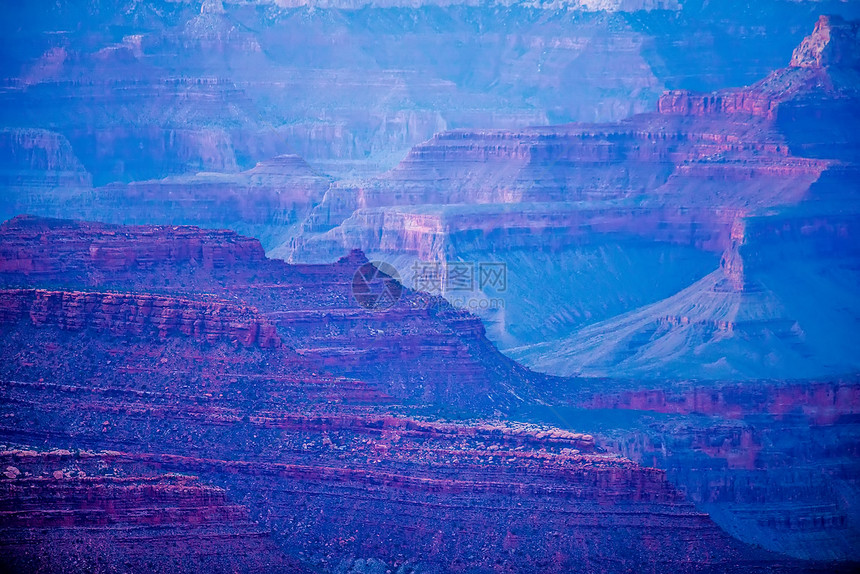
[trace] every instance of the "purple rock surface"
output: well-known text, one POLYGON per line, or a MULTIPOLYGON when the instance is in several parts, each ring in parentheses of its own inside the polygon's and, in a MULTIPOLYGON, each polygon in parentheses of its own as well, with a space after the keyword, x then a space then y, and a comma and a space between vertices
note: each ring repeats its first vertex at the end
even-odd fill
POLYGON ((311 572, 331 574, 853 572, 860 563, 860 274, 860 5, 836 0, 566 0, 549 2, 446 0, 265 0, 41 1, 3 7, 0 22, 0 572, 311 572))

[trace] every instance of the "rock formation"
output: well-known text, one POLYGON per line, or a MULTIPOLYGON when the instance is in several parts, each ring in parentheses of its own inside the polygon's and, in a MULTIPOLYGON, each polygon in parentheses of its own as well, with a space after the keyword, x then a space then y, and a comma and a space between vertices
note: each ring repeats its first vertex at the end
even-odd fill
POLYGON ((213 173, 201 173, 191 176, 176 176, 154 181, 133 182, 128 184, 117 183, 94 189, 84 199, 84 205, 74 212, 93 219, 117 223, 136 223, 191 224, 214 228, 227 228, 261 235, 269 248, 293 236, 295 227, 308 216, 311 209, 320 202, 329 185, 329 179, 313 171, 307 163, 296 155, 281 155, 261 162, 251 169, 235 174, 213 173))
MULTIPOLYGON (((0 568, 16 571, 633 572, 852 571, 858 557, 857 446, 858 206, 858 26, 837 16, 823 17, 804 41, 816 3, 596 1, 436 6, 347 0, 327 7, 226 1, 137 3, 120 10, 99 1, 13 6, 0 26, 0 213, 89 218, 108 224, 20 216, 0 226, 0 568), (380 308, 366 307, 353 292, 369 262, 389 260, 407 284, 417 285, 412 265, 426 261, 505 265, 508 282, 455 300, 404 289, 380 308), (587 378, 555 377, 525 370, 508 356, 546 372, 587 378)), ((826 4, 846 14, 858 14, 853 3, 826 4)))
POLYGON ((24 212, 38 212, 48 215, 57 215, 65 208, 80 201, 80 197, 93 186, 91 177, 75 155, 67 139, 59 134, 45 130, 27 129, 0 129, 0 187, 3 191, 0 197, 0 216, 5 219, 24 212))
POLYGON ((440 298, 430 298, 422 293, 406 292, 392 307, 381 311, 362 309, 352 294, 354 274, 368 259, 356 252, 333 265, 292 266, 265 258, 259 242, 228 231, 210 231, 192 227, 120 226, 21 216, 1 226, 0 275, 3 285, 3 323, 56 326, 64 329, 166 341, 180 334, 206 343, 220 341, 266 348, 281 348, 293 358, 297 352, 306 360, 346 377, 362 379, 399 400, 487 408, 519 403, 525 396, 539 392, 527 373, 495 350, 485 337, 481 320, 450 307, 440 298), (498 386, 500 376, 508 386, 498 386))
MULTIPOLYGON (((414 260, 505 262, 510 282, 504 308, 483 311, 490 337, 508 348, 506 353, 542 372, 591 376, 569 385, 557 379, 547 403, 571 403, 570 421, 592 421, 610 450, 667 470, 667 476, 735 537, 801 558, 855 559, 858 531, 854 495, 853 440, 857 361, 853 346, 857 339, 858 177, 857 103, 856 24, 825 16, 795 52, 790 64, 750 87, 709 93, 673 90, 660 99, 658 111, 613 124, 559 126, 515 131, 457 131, 445 133, 418 147, 394 170, 359 187, 334 186, 306 224, 304 235, 284 250, 295 258, 322 259, 354 246, 396 264, 405 279, 414 260), (608 411, 626 409, 627 417, 608 411)), ((563 424, 558 408, 546 410, 540 420, 563 424)))
POLYGON ((297 560, 288 558, 273 542, 267 531, 251 520, 247 507, 227 501, 224 489, 203 484, 195 476, 160 472, 155 465, 142 464, 121 453, 54 449, 50 450, 5 450, 0 455, 5 473, 0 482, 0 506, 4 515, 2 523, 3 566, 12 570, 66 573, 123 571, 144 572, 269 572, 273 569, 284 572, 311 572, 297 560))
POLYGON ((855 440, 848 438, 857 431, 858 379, 854 376, 830 380, 801 380, 718 383, 706 386, 690 382, 578 379, 575 385, 559 384, 559 391, 569 406, 537 407, 538 419, 564 426, 575 420, 578 427, 584 423, 595 429, 599 444, 641 463, 665 469, 668 477, 699 508, 708 512, 724 529, 740 539, 800 558, 824 560, 857 560, 857 543, 860 533, 855 497, 844 493, 856 491, 855 440))
POLYGON ((561 375, 692 377, 705 379, 837 375, 859 367, 847 343, 856 337, 857 305, 825 294, 851 282, 856 261, 858 140, 852 109, 858 105, 857 24, 825 16, 793 55, 790 66, 749 87, 706 94, 672 91, 660 98, 657 111, 612 124, 578 124, 514 131, 448 131, 417 147, 395 169, 358 187, 333 186, 305 224, 303 234, 272 253, 297 260, 325 260, 354 247, 395 264, 406 279, 413 261, 494 261, 507 264, 513 291, 503 310, 480 310, 491 338, 513 357, 534 368, 561 375), (832 298, 835 324, 829 332, 819 327, 820 312, 804 301, 832 298), (569 279, 571 272, 589 274, 578 281, 569 279), (822 266, 835 271, 821 275, 822 266), (812 274, 817 280, 798 281, 812 274))
POLYGON ((856 18, 858 11, 852 3, 761 1, 753 8, 744 0, 728 0, 718 3, 669 0, 579 0, 520 2, 430 1, 254 2, 173 2, 161 0, 118 8, 102 0, 76 5, 43 1, 9 7, 3 33, 0 102, 0 125, 16 128, 43 128, 64 136, 97 185, 208 171, 235 173, 281 153, 297 153, 323 172, 346 176, 377 173, 394 165, 411 147, 446 129, 507 128, 573 121, 611 121, 651 109, 663 89, 695 88, 709 90, 728 85, 744 85, 780 64, 780 51, 799 39, 801 27, 818 10, 831 9, 856 18))
POLYGON ((36 326, 51 326, 70 331, 89 329, 120 336, 153 337, 162 338, 175 334, 190 336, 210 342, 223 339, 244 345, 259 345, 263 347, 277 347, 282 343, 272 326, 252 310, 216 300, 203 302, 141 294, 127 294, 17 289, 0 290, 0 322, 13 324, 27 318, 36 326))
POLYGON ((362 309, 347 291, 355 270, 367 261, 357 253, 333 265, 293 266, 265 258, 235 234, 174 227, 125 227, 21 217, 0 226, 3 240, 0 387, 2 397, 0 505, 9 509, 0 524, 6 564, 61 572, 80 567, 193 571, 274 568, 298 564, 328 572, 370 561, 399 571, 568 571, 574 567, 596 572, 658 569, 668 562, 681 571, 738 571, 801 566, 732 540, 677 493, 660 472, 598 449, 593 435, 541 426, 497 421, 447 422, 437 420, 439 408, 476 414, 517 404, 546 392, 543 379, 508 362, 485 340, 480 322, 437 299, 432 307, 410 290, 388 311, 362 309), (227 242, 237 258, 220 265, 202 265, 198 256, 227 242), (102 250, 131 254, 161 247, 164 258, 100 258, 102 250), (251 317, 259 326, 255 340, 248 338, 251 317), (263 324, 278 327, 263 338, 263 324))
POLYGON ((238 173, 202 173, 127 184, 119 183, 93 188, 89 178, 70 151, 68 144, 62 136, 44 131, 42 143, 30 139, 27 132, 10 132, 7 153, 15 165, 9 167, 6 178, 7 194, 1 208, 9 217, 24 212, 52 216, 67 216, 71 214, 114 223, 194 224, 214 228, 261 232, 269 244, 276 245, 291 237, 297 224, 308 216, 310 209, 320 202, 329 185, 329 179, 313 171, 304 160, 294 155, 281 155, 259 163, 251 169, 238 173))

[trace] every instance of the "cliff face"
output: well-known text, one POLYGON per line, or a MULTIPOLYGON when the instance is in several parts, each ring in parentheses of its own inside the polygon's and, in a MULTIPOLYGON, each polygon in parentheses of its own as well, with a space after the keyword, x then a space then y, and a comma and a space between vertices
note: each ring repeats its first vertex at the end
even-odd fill
POLYGON ((236 172, 277 154, 297 153, 325 171, 346 175, 380 171, 392 166, 410 147, 449 127, 494 125, 512 128, 550 121, 550 116, 615 119, 643 109, 663 88, 646 61, 647 36, 633 30, 622 15, 588 13, 606 6, 569 6, 581 16, 576 21, 558 18, 568 7, 513 6, 504 12, 488 6, 330 6, 225 4, 223 10, 205 11, 200 4, 159 2, 151 6, 115 10, 97 3, 75 7, 39 6, 41 18, 33 18, 36 8, 19 7, 11 16, 23 25, 5 30, 19 41, 8 45, 12 65, 4 71, 3 109, 17 108, 21 112, 0 114, 0 124, 53 128, 67 138, 98 185, 203 171, 236 172), (92 24, 66 34, 58 46, 44 40, 53 30, 67 30, 83 19, 92 24), (477 25, 486 31, 481 40, 473 33, 477 25))
MULTIPOLYGON (((446 129, 505 128, 575 121, 612 121, 651 109, 664 88, 714 89, 728 85, 744 85, 782 63, 782 51, 800 38, 803 24, 821 7, 816 3, 764 0, 755 11, 739 0, 716 3, 631 0, 490 3, 474 2, 228 2, 216 10, 200 3, 159 1, 120 8, 100 0, 74 6, 43 1, 9 8, 9 25, 4 27, 0 125, 49 129, 64 136, 97 185, 208 171, 238 172, 277 154, 297 153, 325 172, 346 176, 377 173, 394 165, 410 148, 446 129)), ((858 9, 849 3, 828 3, 828 8, 856 17, 858 9)))
MULTIPOLYGON (((497 261, 507 264, 512 284, 521 283, 515 296, 505 298, 505 309, 479 310, 494 341, 529 366, 565 376, 578 373, 617 376, 652 373, 713 379, 783 377, 802 365, 804 375, 837 374, 857 367, 849 352, 824 330, 790 278, 820 267, 821 257, 839 269, 840 279, 827 275, 809 289, 823 294, 851 276, 855 250, 833 248, 846 239, 853 245, 856 223, 857 124, 850 110, 857 102, 856 24, 824 16, 793 56, 791 64, 751 86, 706 94, 676 91, 664 94, 656 111, 611 124, 578 124, 513 131, 451 131, 413 149, 400 165, 379 178, 350 189, 343 185, 331 189, 306 223, 302 235, 273 253, 298 260, 323 260, 354 246, 396 264, 405 278, 413 261, 497 261), (739 332, 768 361, 751 365, 737 339, 739 332), (781 250, 796 253, 783 269, 766 264, 766 258, 781 250), (588 272, 600 289, 573 283, 567 276, 578 268, 588 272), (604 259, 604 271, 591 270, 583 261, 604 259), (758 235, 767 226, 784 231, 758 235)), ((857 306, 846 302, 836 332, 850 336, 857 306)))
POLYGON ((0 506, 4 513, 2 526, 5 567, 21 571, 68 572, 150 571, 155 572, 268 572, 273 568, 290 572, 310 572, 296 560, 288 558, 272 541, 265 530, 252 521, 247 507, 227 501, 224 489, 203 484, 196 476, 160 473, 154 465, 140 464, 121 454, 80 450, 55 449, 47 451, 5 450, 0 455, 4 472, 0 484, 0 506))
POLYGON ((821 16, 812 34, 806 38, 794 52, 790 63, 791 67, 812 68, 818 68, 832 66, 860 69, 860 59, 858 53, 860 38, 857 33, 860 29, 856 23, 848 22, 837 16, 821 16))
POLYGON ((280 155, 259 163, 251 169, 237 173, 202 173, 127 184, 119 183, 93 188, 90 176, 78 162, 65 138, 54 133, 29 130, 6 131, 8 141, 2 142, 6 157, 0 157, 0 165, 5 166, 2 184, 5 189, 0 213, 10 217, 23 213, 54 217, 75 217, 116 223, 191 224, 209 227, 259 232, 269 247, 280 243, 293 234, 293 230, 321 200, 330 183, 329 178, 314 171, 304 160, 294 155, 280 155))
POLYGON ((834 191, 844 195, 846 179, 842 174, 821 180, 811 189, 811 204, 769 215, 749 216, 733 225, 730 247, 724 252, 717 270, 666 299, 574 331, 562 339, 509 350, 510 355, 544 371, 568 375, 664 377, 712 380, 837 376, 855 371, 858 367, 849 343, 856 337, 856 321, 860 314, 853 300, 853 290, 843 288, 857 281, 856 262, 860 252, 860 218, 847 201, 835 201, 834 191), (755 368, 747 362, 755 358, 755 368))
POLYGON ((282 242, 284 237, 290 235, 290 229, 306 218, 312 208, 320 202, 329 184, 329 179, 317 173, 302 159, 294 155, 281 155, 259 163, 252 169, 235 174, 213 173, 201 173, 194 176, 176 176, 154 181, 133 182, 128 184, 113 184, 92 190, 86 198, 86 204, 74 212, 92 219, 117 223, 188 224, 241 230, 263 230, 267 244, 282 242))
POLYGON ((0 233, 4 237, 0 275, 6 286, 17 288, 6 292, 9 322, 21 317, 76 328, 135 333, 184 334, 207 340, 221 339, 268 347, 289 340, 289 347, 320 366, 331 364, 331 371, 352 378, 368 377, 379 390, 403 400, 470 405, 482 408, 519 402, 518 393, 531 393, 525 372, 498 353, 486 339, 479 319, 449 306, 442 300, 409 291, 380 313, 360 307, 352 292, 356 272, 368 259, 357 253, 332 266, 289 266, 280 261, 265 259, 259 242, 225 231, 209 231, 186 227, 131 227, 20 217, 4 224, 0 233), (510 385, 499 395, 495 377, 500 376, 510 385), (86 316, 86 310, 97 312, 97 320, 86 316), (274 334, 270 325, 276 325, 280 335, 274 334), (136 298, 138 292, 154 296, 136 298))
POLYGON ((668 115, 642 115, 620 124, 563 126, 511 132, 446 132, 413 149, 398 167, 375 180, 351 190, 342 185, 330 191, 311 219, 310 231, 324 231, 337 226, 350 211, 393 206, 412 207, 468 203, 494 205, 584 203, 567 207, 604 206, 629 209, 642 203, 647 206, 746 210, 799 200, 828 163, 792 155, 783 138, 766 123, 731 117, 718 121, 668 115), (695 194, 693 187, 704 188, 695 194))
POLYGON ((721 115, 741 113, 773 119, 778 118, 780 107, 790 107, 793 101, 811 97, 820 100, 823 95, 854 99, 858 96, 856 81, 860 70, 858 35, 858 23, 848 22, 838 16, 820 16, 812 33, 803 40, 793 53, 788 67, 774 72, 763 80, 747 88, 724 90, 710 94, 699 94, 682 91, 668 92, 661 97, 658 106, 659 112, 701 116, 714 114, 721 115))
POLYGON ((208 270, 230 266, 242 267, 262 262, 266 257, 259 241, 239 235, 232 231, 214 230, 202 230, 194 227, 156 226, 124 227, 104 224, 40 218, 32 216, 19 216, 2 225, 4 240, 0 249, 0 273, 64 280, 93 276, 105 281, 107 273, 116 278, 129 273, 140 273, 163 266, 187 267, 208 270), (49 241, 50 245, 40 245, 41 241, 49 241))
POLYGON ((12 289, 0 291, 0 322, 14 324, 26 318, 36 326, 50 326, 73 331, 89 329, 121 336, 164 338, 173 334, 190 336, 210 342, 222 339, 244 345, 258 344, 263 347, 277 347, 282 343, 273 326, 252 310, 217 300, 202 302, 140 294, 126 294, 12 289))
POLYGON ((681 571, 747 571, 778 566, 773 557, 732 540, 672 489, 662 472, 601 451, 592 435, 542 426, 481 420, 463 424, 430 418, 442 405, 476 415, 544 394, 542 379, 518 369, 488 345, 479 321, 440 302, 429 308, 410 290, 390 309, 373 311, 358 306, 348 290, 355 272, 367 260, 355 253, 333 265, 292 266, 259 257, 258 248, 222 266, 202 266, 191 255, 219 243, 244 244, 236 235, 187 228, 125 227, 20 218, 2 225, 3 286, 0 440, 8 447, 0 456, 0 506, 13 509, 1 523, 5 563, 60 572, 90 567, 88 560, 135 569, 192 571, 308 567, 330 571, 374 563, 396 571, 565 572, 573 568, 609 572, 663 568, 666 563, 681 571), (106 275, 94 248, 139 250, 136 244, 172 244, 171 254, 140 265, 132 258, 106 275), (66 268, 9 264, 19 260, 65 261, 66 268), (73 533, 86 528, 86 549, 73 533), (78 293, 79 285, 111 290, 78 293), (263 324, 277 327, 264 338, 263 324), (249 321, 259 325, 253 339, 249 321))
POLYGON ((53 216, 58 215, 63 207, 80 200, 81 195, 92 186, 91 176, 79 161, 66 138, 54 132, 38 129, 1 129, 0 134, 0 186, 4 190, 0 199, 0 217, 7 218, 23 213, 36 211, 53 216))
POLYGON ((571 250, 608 241, 652 241, 719 254, 730 246, 734 221, 748 212, 801 201, 829 164, 826 160, 792 156, 783 138, 764 123, 731 117, 723 122, 668 115, 647 115, 619 125, 581 126, 533 129, 522 132, 453 132, 442 134, 414 149, 395 170, 358 188, 332 187, 304 224, 302 234, 272 253, 294 260, 326 260, 353 247, 377 254, 408 255, 427 261, 446 261, 468 256, 479 262, 483 256, 521 250, 571 250))
MULTIPOLYGON (((851 53, 856 49, 856 25, 835 17, 823 17, 810 37, 797 50, 790 67, 775 72, 751 87, 704 94, 681 91, 666 92, 659 100, 656 114, 643 114, 616 124, 586 124, 511 131, 452 131, 438 135, 428 142, 415 147, 398 167, 361 187, 332 189, 306 225, 308 233, 323 232, 344 224, 345 232, 321 237, 350 244, 349 230, 357 226, 348 218, 351 212, 361 217, 366 210, 397 206, 399 217, 443 216, 431 206, 469 203, 495 205, 513 220, 498 223, 498 227, 518 227, 515 210, 502 207, 517 203, 525 212, 536 202, 555 210, 610 209, 634 211, 642 207, 700 209, 706 210, 675 235, 677 241, 688 241, 703 226, 705 235, 718 234, 744 213, 801 202, 822 172, 836 162, 852 161, 856 141, 808 140, 824 134, 801 137, 796 125, 803 110, 842 135, 847 102, 854 102, 859 71, 851 53), (820 61, 806 54, 807 44, 827 46, 826 51, 844 55, 820 61)), ((642 227, 641 234, 658 237, 671 214, 642 227)), ((598 227, 600 233, 628 233, 624 217, 616 217, 617 227, 598 227)), ((314 246, 300 241, 295 257, 315 256, 314 246)), ((727 234, 707 247, 719 251, 728 247, 727 234)), ((444 253, 437 247, 435 252, 424 246, 422 253, 439 259, 444 253)), ((386 224, 382 219, 367 225, 373 229, 386 224)), ((429 229, 427 242, 440 228, 429 229)))
POLYGON ((572 408, 558 407, 555 414, 545 413, 544 420, 562 422, 566 420, 589 421, 601 438, 599 443, 636 461, 665 469, 668 477, 699 508, 706 511, 725 529, 743 540, 803 558, 832 559, 855 558, 859 531, 854 497, 843 494, 857 490, 855 466, 856 442, 839 437, 854 436, 858 406, 858 385, 855 377, 824 381, 762 381, 758 383, 718 383, 705 386, 686 382, 603 381, 566 388, 565 396, 572 408))

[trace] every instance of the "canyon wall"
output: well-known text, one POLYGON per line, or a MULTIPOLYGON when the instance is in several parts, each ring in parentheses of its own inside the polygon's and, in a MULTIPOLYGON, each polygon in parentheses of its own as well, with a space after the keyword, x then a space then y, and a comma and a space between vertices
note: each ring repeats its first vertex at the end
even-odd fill
POLYGON ((200 266, 190 254, 228 239, 243 244, 234 234, 173 227, 126 227, 27 218, 14 219, 1 227, 5 260, 68 260, 71 273, 45 265, 3 264, 2 362, 0 505, 12 509, 1 523, 5 565, 35 565, 57 573, 96 561, 97 566, 189 571, 277 568, 341 571, 373 564, 399 572, 592 571, 657 571, 667 563, 682 571, 755 571, 778 567, 800 571, 808 566, 745 545, 729 537, 671 487, 662 472, 603 451, 591 433, 491 419, 493 412, 547 393, 544 380, 507 360, 486 341, 480 321, 439 301, 430 307, 408 289, 389 310, 362 309, 348 293, 355 271, 367 262, 358 252, 331 265, 294 266, 259 257, 258 248, 223 266, 200 266), (173 245, 176 256, 140 263, 131 258, 107 275, 93 249, 160 241, 173 245), (275 326, 280 346, 258 339, 238 345, 222 327, 244 329, 229 312, 254 306, 254 315, 275 326), (161 317, 141 312, 151 301, 204 313, 202 320, 160 333, 161 317), (470 416, 471 422, 440 421, 440 411, 470 416), (81 284, 111 291, 73 295, 81 284), (224 320, 212 325, 208 312, 224 320))
POLYGON ((39 212, 45 215, 58 216, 65 207, 76 202, 92 185, 92 178, 78 159, 67 139, 58 133, 46 130, 26 128, 24 129, 0 129, 0 187, 3 191, 0 195, 0 216, 5 219, 22 213, 39 212))
POLYGON ((91 329, 120 336, 155 337, 163 338, 176 333, 211 342, 221 338, 244 346, 258 344, 263 347, 280 347, 281 341, 273 327, 251 309, 216 300, 197 302, 177 298, 130 294, 13 289, 0 291, 0 322, 13 324, 28 318, 35 326, 53 326, 65 330, 91 329))
POLYGON ((0 485, 0 506, 5 514, 2 524, 3 566, 20 571, 71 572, 149 571, 154 572, 232 572, 238 570, 250 572, 269 572, 273 568, 290 572, 311 572, 296 560, 288 558, 271 540, 270 533, 251 520, 248 508, 228 501, 224 489, 203 484, 196 476, 159 472, 155 465, 139 464, 118 452, 55 449, 51 450, 4 450, 0 456, 4 470, 0 485))
POLYGON ((97 273, 104 281, 130 271, 137 272, 166 265, 201 267, 208 270, 230 266, 240 267, 264 261, 265 255, 259 241, 224 230, 204 230, 192 227, 166 226, 127 226, 123 227, 94 223, 41 218, 33 216, 19 216, 4 224, 4 240, 0 248, 0 273, 68 280, 97 273), (53 244, 40 247, 38 242, 43 238, 51 238, 53 244))
POLYGON ((557 405, 555 412, 541 411, 537 419, 564 426, 570 421, 588 421, 600 438, 597 443, 642 463, 665 469, 668 477, 697 507, 708 512, 721 527, 741 539, 798 557, 824 559, 855 559, 859 529, 855 497, 844 494, 858 489, 854 464, 856 441, 848 437, 856 436, 858 401, 856 376, 839 379, 760 381, 756 384, 724 382, 705 386, 688 382, 596 381, 561 387, 568 407, 557 405))
POLYGON ((368 260, 358 251, 331 265, 290 265, 265 258, 259 242, 228 231, 210 231, 191 227, 125 226, 20 217, 3 224, 0 275, 4 288, 5 324, 55 325, 73 330, 169 340, 178 334, 209 342, 221 341, 266 348, 282 347, 291 363, 296 355, 342 377, 367 380, 381 392, 405 401, 469 406, 477 409, 502 408, 536 392, 527 372, 499 353, 485 337, 481 320, 425 294, 406 291, 388 307, 377 310, 360 306, 353 293, 355 274, 368 260), (499 392, 499 377, 508 385, 499 392))
POLYGON ((759 2, 755 7, 738 0, 720 3, 663 1, 505 2, 496 5, 471 2, 349 2, 316 4, 304 2, 154 2, 117 9, 111 3, 95 0, 76 5, 45 2, 10 7, 2 43, 0 124, 12 128, 43 128, 64 136, 97 185, 208 171, 235 173, 278 154, 297 153, 321 171, 347 177, 374 174, 394 166, 411 147, 448 128, 517 128, 574 121, 612 121, 652 109, 664 88, 708 90, 748 84, 783 63, 784 52, 802 39, 809 21, 822 11, 858 17, 858 7, 846 2, 759 2))
MULTIPOLYGON (((508 266, 510 294, 492 308, 475 307, 487 324, 490 337, 511 356, 533 368, 559 375, 690 377, 708 379, 838 375, 858 367, 846 343, 855 336, 856 305, 835 294, 852 281, 856 250, 853 246, 858 209, 856 123, 849 109, 858 101, 857 23, 825 15, 783 68, 750 86, 708 93, 673 91, 662 96, 655 112, 608 124, 578 124, 518 130, 460 130, 445 132, 414 148, 396 168, 360 186, 334 185, 303 226, 303 233, 271 252, 292 260, 322 261, 356 247, 396 266, 408 285, 415 262, 490 261, 508 266), (579 268, 591 274, 592 281, 572 282, 567 276, 579 268), (831 300, 835 304, 818 313, 810 300, 831 300), (823 314, 836 320, 831 330, 820 325, 823 314), (581 262, 604 259, 602 267, 581 262), (780 264, 763 265, 769 257, 780 264)), ((494 298, 497 294, 480 289, 472 298, 494 298)))

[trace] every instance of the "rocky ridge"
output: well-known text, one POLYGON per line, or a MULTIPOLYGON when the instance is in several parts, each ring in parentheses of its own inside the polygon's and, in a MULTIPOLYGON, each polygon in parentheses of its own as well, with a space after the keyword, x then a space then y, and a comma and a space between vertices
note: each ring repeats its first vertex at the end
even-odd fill
POLYGON ((560 385, 560 396, 554 408, 538 415, 537 419, 563 426, 588 422, 602 446, 639 462, 666 470, 668 479, 727 531, 745 541, 801 558, 824 560, 857 560, 858 514, 850 492, 857 490, 855 464, 858 401, 856 376, 828 380, 775 380, 752 383, 722 382, 706 386, 688 381, 595 380, 579 379, 576 385, 560 385))
MULTIPOLYGON (((615 124, 578 124, 513 131, 451 131, 415 148, 397 168, 359 187, 333 186, 305 224, 303 235, 273 253, 296 260, 326 260, 353 246, 396 265, 407 280, 414 261, 494 261, 507 264, 512 280, 524 284, 504 309, 481 310, 492 340, 525 364, 553 373, 625 376, 638 371, 710 379, 790 376, 803 361, 808 376, 841 374, 857 367, 844 353, 834 361, 831 338, 820 331, 791 284, 779 282, 824 254, 840 276, 809 287, 815 293, 831 292, 851 274, 853 247, 858 219, 856 184, 858 144, 850 110, 857 102, 856 24, 834 16, 821 18, 809 38, 796 50, 790 65, 750 87, 707 94, 671 92, 662 97, 656 113, 639 115, 615 124), (775 315, 755 318, 757 325, 746 331, 756 351, 772 357, 760 367, 742 357, 751 349, 721 335, 723 325, 736 324, 732 291, 741 292, 755 285, 771 293, 752 297, 775 315), (610 257, 601 270, 585 267, 600 290, 572 284, 566 275, 590 259, 610 257), (767 256, 793 249, 804 261, 788 261, 789 270, 766 264, 767 256), (714 356, 713 360, 664 352, 686 346, 714 356), (626 332, 624 336, 600 346, 603 334, 626 332), (526 285, 546 285, 544 295, 529 294, 526 285), (699 308, 695 317, 672 304, 699 308), (634 327, 619 325, 636 316, 643 320, 634 327), (655 283, 643 292, 640 275, 655 283), (596 343, 596 356, 582 350, 596 343)), ((836 331, 849 335, 855 311, 849 304, 836 331)))
POLYGON ((129 294, 11 289, 0 291, 0 322, 13 324, 27 317, 35 326, 54 326, 66 330, 80 330, 89 328, 119 336, 156 336, 161 338, 177 333, 209 341, 224 339, 244 345, 258 344, 263 347, 281 346, 281 340, 276 333, 274 327, 253 310, 218 301, 196 302, 183 299, 139 294, 129 294))
MULTIPOLYGON (((157 552, 154 568, 203 571, 241 535, 254 542, 216 566, 225 568, 297 563, 326 571, 369 560, 403 571, 568 571, 575 563, 599 571, 624 571, 664 562, 695 571, 749 571, 774 566, 801 567, 735 542, 676 493, 662 473, 601 450, 591 434, 512 422, 444 422, 428 416, 444 405, 467 409, 506 408, 512 400, 540 390, 540 381, 506 361, 484 341, 479 321, 446 308, 424 309, 410 290, 393 309, 376 313, 362 310, 342 291, 363 259, 357 253, 335 265, 295 266, 257 257, 258 249, 247 250, 247 258, 220 266, 196 266, 193 258, 177 256, 142 262, 129 258, 105 276, 91 246, 173 241, 174 254, 190 254, 226 236, 193 228, 129 227, 20 218, 0 226, 6 258, 56 260, 55 248, 68 254, 69 270, 51 271, 49 266, 3 265, 2 283, 28 297, 46 283, 69 294, 80 285, 112 289, 108 297, 190 300, 187 290, 208 291, 253 307, 277 328, 282 345, 238 345, 222 337, 200 337, 182 327, 166 338, 151 332, 126 333, 74 328, 34 316, 0 324, 3 340, 0 438, 6 445, 0 502, 19 510, 2 518, 4 560, 33 565, 42 545, 54 542, 49 569, 76 555, 140 565, 157 552), (367 350, 382 333, 398 354, 383 362, 367 350), (196 547, 204 556, 174 550, 188 531, 211 541, 196 547), (75 528, 85 528, 104 543, 87 554, 74 537, 75 528), (391 379, 391 373, 408 373, 405 364, 412 366, 416 380, 391 379), (138 533, 151 538, 152 545, 126 545, 138 533), (144 494, 151 510, 137 510, 144 494)), ((89 324, 100 325, 100 308, 83 305, 89 324)))
MULTIPOLYGON (((3 28, 3 64, 0 68, 0 125, 15 129, 41 128, 65 139, 96 185, 202 172, 239 172, 278 154, 297 153, 321 171, 345 177, 374 175, 396 164, 411 147, 446 129, 519 128, 529 125, 575 121, 613 121, 651 109, 664 89, 693 88, 708 91, 727 85, 744 85, 780 64, 780 51, 800 39, 803 24, 818 10, 833 10, 855 18, 859 12, 851 3, 766 0, 753 7, 739 0, 718 3, 651 0, 613 0, 509 2, 325 2, 154 2, 117 7, 102 0, 76 4, 41 1, 9 8, 9 25, 3 28)), ((10 210, 6 217, 30 210, 10 210)))

